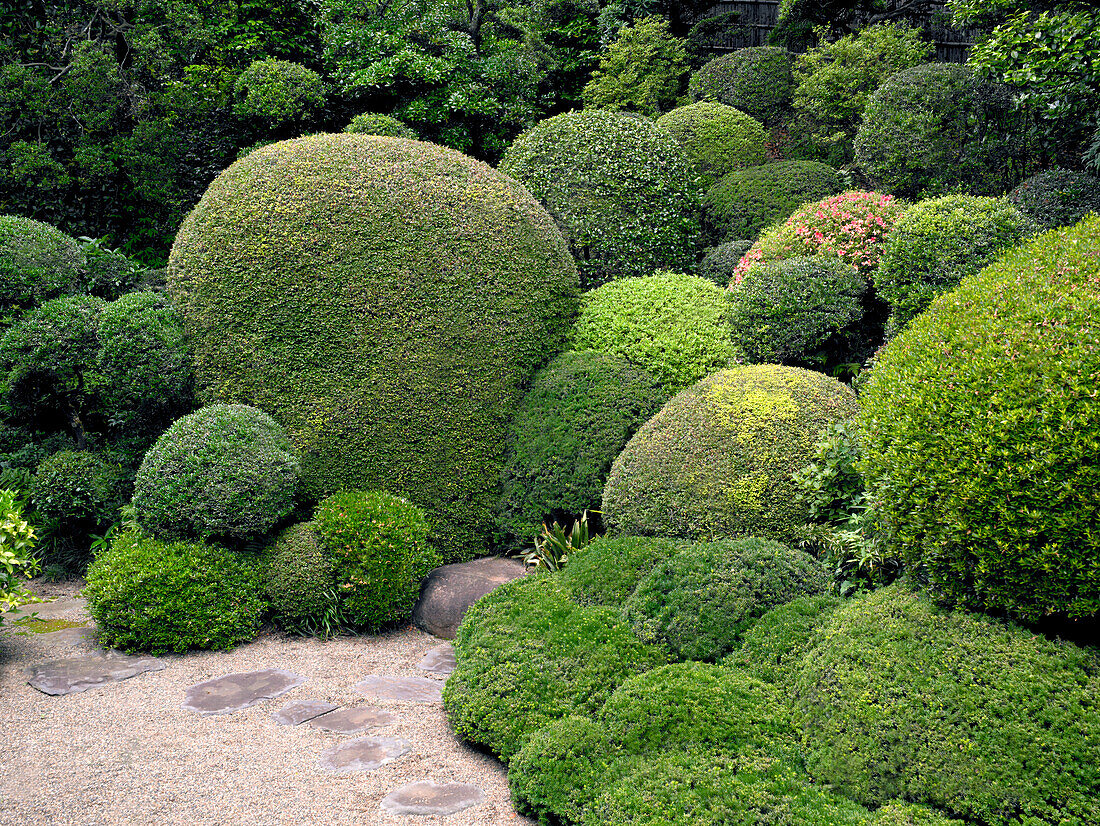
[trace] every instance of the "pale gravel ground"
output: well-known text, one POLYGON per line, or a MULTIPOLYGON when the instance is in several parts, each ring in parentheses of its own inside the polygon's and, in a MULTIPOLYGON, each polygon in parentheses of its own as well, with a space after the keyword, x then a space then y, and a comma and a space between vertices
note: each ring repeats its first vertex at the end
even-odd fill
MULTIPOLYGON (((515 826, 535 823, 513 813, 503 764, 456 741, 440 704, 369 700, 351 689, 367 675, 432 676, 416 667, 421 658, 441 641, 413 628, 379 636, 347 637, 323 642, 271 633, 231 651, 166 655, 167 669, 69 695, 51 698, 27 685, 26 666, 90 650, 45 634, 12 635, 6 621, 0 637, 0 826, 94 826, 124 824, 259 826, 446 823, 450 826, 515 826), (193 684, 225 674, 280 667, 309 678, 306 683, 281 696, 234 714, 206 717, 181 709, 185 690, 193 684), (350 736, 279 725, 269 715, 291 701, 319 698, 345 707, 373 705, 393 712, 400 720, 394 725, 350 736), (383 811, 379 802, 389 791, 418 780, 470 783, 485 791, 483 803, 446 817, 400 816, 383 811), (320 752, 349 738, 374 734, 406 738, 412 746, 410 753, 372 772, 334 777, 316 767, 320 752)), ((87 620, 82 608, 63 612, 61 619, 87 620)), ((62 586, 51 589, 59 597, 76 590, 62 586)))

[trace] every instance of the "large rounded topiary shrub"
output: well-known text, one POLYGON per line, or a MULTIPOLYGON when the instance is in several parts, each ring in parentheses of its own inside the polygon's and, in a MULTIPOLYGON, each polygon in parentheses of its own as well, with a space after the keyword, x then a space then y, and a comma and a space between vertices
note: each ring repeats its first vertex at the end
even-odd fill
POLYGON ((698 193, 692 166, 678 140, 649 120, 598 109, 560 115, 543 121, 518 137, 505 153, 499 169, 523 183, 557 221, 576 260, 582 286, 587 289, 619 277, 647 275, 660 268, 684 269, 694 262, 698 220, 698 193))
POLYGON ((136 475, 133 502, 138 523, 158 537, 171 538, 226 536, 242 538, 264 534, 292 511, 299 473, 297 456, 284 430, 264 412, 244 405, 212 405, 176 420, 148 451, 136 475))
POLYGON ((694 100, 714 100, 733 107, 770 126, 779 121, 793 94, 793 55, 784 49, 776 47, 751 47, 738 50, 711 60, 693 74, 689 86, 689 93, 694 100))
POLYGON ((1059 169, 1038 174, 1022 182, 1006 196, 1006 200, 1041 228, 1045 230, 1074 224, 1090 212, 1100 212, 1100 178, 1081 172, 1059 169))
POLYGON ((576 271, 553 221, 522 187, 454 150, 402 139, 348 134, 314 136, 257 149, 221 174, 183 224, 169 260, 169 282, 195 350, 197 382, 204 399, 249 403, 268 411, 288 432, 301 454, 304 493, 319 499, 342 488, 386 488, 426 509, 434 532, 433 544, 450 560, 479 554, 495 520, 508 423, 529 375, 559 349, 576 306, 576 271))
POLYGON ((85 263, 85 256, 76 240, 47 224, 20 216, 0 215, 0 306, 28 306, 65 294, 76 292, 80 288, 82 269, 85 263))
POLYGON ((766 163, 765 146, 767 135, 760 122, 730 106, 711 101, 704 101, 674 109, 656 120, 657 125, 672 134, 684 149, 699 175, 699 186, 706 187, 731 171, 766 163))
POLYGON ((835 379, 798 368, 761 365, 722 370, 675 396, 635 434, 613 465, 602 497, 606 523, 630 534, 715 538, 753 535, 784 540, 809 518, 807 507, 796 500, 791 474, 811 461, 816 438, 826 425, 856 413, 855 394, 835 379))
POLYGON ((1033 619, 1053 612, 1083 617, 1100 612, 1100 442, 1100 328, 1100 216, 1092 216, 1070 229, 1052 231, 1012 251, 935 302, 882 352, 862 397, 865 443, 865 476, 877 481, 879 506, 900 552, 912 562, 922 561, 936 589, 954 601, 1033 619))

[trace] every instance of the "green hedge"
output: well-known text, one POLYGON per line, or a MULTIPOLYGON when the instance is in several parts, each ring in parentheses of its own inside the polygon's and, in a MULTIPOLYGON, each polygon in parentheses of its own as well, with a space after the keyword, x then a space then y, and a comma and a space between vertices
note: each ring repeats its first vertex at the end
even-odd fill
POLYGON ((568 563, 557 577, 572 589, 575 598, 581 605, 603 605, 621 608, 640 582, 656 564, 678 553, 682 547, 682 543, 659 537, 615 536, 596 538, 586 546, 569 554, 568 563))
POLYGON ((1090 212, 1100 212, 1100 178, 1085 173, 1061 169, 1057 169, 1038 174, 1022 182, 1006 196, 1006 200, 1041 228, 1047 230, 1074 224, 1090 212))
POLYGON ((737 240, 722 243, 706 250, 697 268, 698 275, 722 287, 728 286, 735 270, 742 257, 751 247, 753 242, 749 240, 737 240))
POLYGON ((0 306, 28 307, 62 295, 77 292, 81 285, 82 270, 86 261, 85 256, 76 240, 46 223, 14 215, 0 215, 0 306))
POLYGON ((57 521, 65 532, 100 530, 104 530, 116 521, 120 507, 127 501, 129 493, 129 479, 125 469, 94 452, 62 450, 44 459, 35 470, 31 491, 34 508, 40 516, 57 521))
POLYGON ((266 554, 266 563, 263 573, 263 588, 277 625, 291 633, 326 635, 335 631, 341 619, 333 562, 330 556, 320 547, 314 523, 308 522, 291 525, 278 534, 266 554))
POLYGON ((239 118, 256 118, 271 127, 276 127, 305 120, 316 114, 325 101, 325 87, 320 75, 306 67, 289 61, 268 58, 254 61, 241 72, 234 84, 235 101, 234 110, 239 118))
POLYGON ((793 92, 793 55, 784 49, 775 47, 752 47, 738 50, 711 60, 692 75, 689 85, 689 93, 694 100, 714 100, 736 108, 768 126, 777 124, 789 106, 793 92))
POLYGON ((766 163, 765 146, 767 134, 760 122, 730 106, 711 101, 703 101, 673 109, 657 119, 657 126, 667 131, 681 144, 699 176, 699 186, 705 188, 732 171, 766 163))
POLYGON ((343 132, 350 133, 387 136, 414 139, 418 139, 417 133, 403 122, 388 115, 368 112, 357 115, 344 127, 343 132))
POLYGON ((799 597, 766 612, 741 635, 741 647, 722 660, 724 665, 741 668, 764 682, 777 685, 783 690, 788 690, 816 631, 842 602, 837 597, 829 595, 799 597))

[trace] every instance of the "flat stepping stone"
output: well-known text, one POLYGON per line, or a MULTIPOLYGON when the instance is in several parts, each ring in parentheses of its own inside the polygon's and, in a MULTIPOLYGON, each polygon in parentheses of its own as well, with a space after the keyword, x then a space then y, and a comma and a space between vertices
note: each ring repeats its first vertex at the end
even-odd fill
POLYGON ((449 815, 481 803, 485 796, 481 789, 473 785, 457 783, 437 784, 431 781, 421 781, 404 786, 385 796, 381 802, 382 808, 391 813, 409 815, 449 815))
POLYGON ((424 702, 440 702, 442 698, 442 682, 422 677, 400 677, 371 675, 352 687, 357 691, 372 699, 424 702))
POLYGON ((523 576, 527 572, 522 560, 500 557, 487 557, 468 562, 444 565, 431 571, 425 580, 413 613, 413 622, 419 628, 441 639, 453 639, 466 611, 474 602, 500 585, 523 576))
POLYGON ((28 603, 5 613, 5 619, 15 620, 33 615, 37 615, 41 619, 59 618, 62 614, 86 610, 86 600, 81 597, 64 597, 49 601, 28 603))
POLYGON ((391 713, 373 708, 357 707, 344 709, 323 714, 309 721, 310 727, 320 730, 344 734, 353 734, 362 732, 369 728, 394 724, 398 718, 391 713))
POLYGON ((323 752, 319 760, 320 768, 335 774, 347 774, 373 770, 397 759, 408 752, 410 748, 408 742, 400 738, 392 738, 377 736, 368 736, 343 743, 323 752))
POLYGON ((165 662, 154 657, 129 656, 112 651, 105 654, 95 653, 43 663, 26 669, 29 675, 28 684, 46 694, 56 696, 82 692, 94 687, 127 679, 142 673, 163 670, 166 666, 165 662))
POLYGON ((278 711, 271 714, 272 718, 282 725, 292 726, 297 725, 333 711, 339 708, 339 706, 328 702, 315 700, 293 701, 278 711))
POLYGON ((236 712, 281 695, 305 683, 307 678, 282 669, 267 669, 259 671, 229 674, 194 685, 187 689, 183 708, 207 716, 226 714, 236 712))
POLYGON ((445 643, 430 650, 418 664, 418 668, 430 672, 443 675, 448 675, 453 672, 456 666, 456 659, 453 644, 445 643))

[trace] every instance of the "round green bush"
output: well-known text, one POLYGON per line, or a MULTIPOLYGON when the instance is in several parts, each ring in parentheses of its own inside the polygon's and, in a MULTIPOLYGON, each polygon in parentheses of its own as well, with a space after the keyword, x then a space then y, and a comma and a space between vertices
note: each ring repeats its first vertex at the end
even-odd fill
POLYGON ((273 126, 302 121, 316 113, 324 103, 325 87, 320 75, 305 67, 289 61, 268 58, 254 61, 240 74, 234 85, 236 114, 243 118, 257 118, 273 126))
POLYGON ((405 499, 380 491, 351 491, 338 492, 319 503, 313 520, 319 547, 331 561, 343 616, 354 626, 375 630, 409 617, 419 594, 422 579, 441 562, 440 555, 428 542, 429 527, 423 511, 405 499))
POLYGON ((656 120, 657 126, 667 131, 680 143, 699 176, 699 187, 708 187, 721 177, 732 171, 764 164, 766 160, 765 149, 767 134, 759 121, 729 106, 711 101, 703 101, 673 109, 656 120))
POLYGON ((766 227, 784 221, 802 204, 839 194, 844 188, 837 172, 824 164, 810 161, 782 161, 757 167, 735 171, 724 176, 708 190, 702 199, 706 223, 716 238, 728 240, 757 238, 766 227))
POLYGON ((691 164, 676 138, 647 119, 604 110, 566 113, 543 121, 519 136, 504 154, 499 170, 523 183, 556 220, 575 258, 582 287, 588 289, 619 277, 647 275, 660 268, 684 269, 694 263, 698 226, 698 190, 691 164))
POLYGON ((750 240, 737 240, 720 243, 716 246, 706 250, 697 268, 698 275, 722 287, 726 287, 730 283, 733 273, 741 259, 754 243, 750 240))
POLYGON ((529 540, 538 535, 540 522, 579 516, 585 510, 598 510, 603 484, 614 459, 640 425, 661 407, 668 396, 653 377, 618 357, 594 351, 566 351, 536 374, 510 429, 510 458, 505 473, 501 525, 517 538, 529 540))
POLYGON ((73 293, 79 290, 85 257, 76 240, 45 223, 15 215, 0 215, 0 306, 31 306, 61 295, 73 293))
POLYGON ((333 561, 320 545, 314 524, 309 522, 291 525, 278 534, 269 550, 262 585, 275 620, 283 629, 295 633, 313 634, 331 632, 338 616, 338 602, 333 561), (325 627, 326 621, 330 621, 329 627, 325 627))
POLYGON ((885 241, 881 260, 873 278, 877 294, 890 305, 893 327, 901 328, 927 307, 936 296, 954 288, 964 277, 976 273, 1011 247, 1016 246, 1029 232, 1030 222, 1014 207, 1002 199, 952 195, 916 203, 902 215, 885 241))
POLYGON ((1047 230, 1074 224, 1090 212, 1100 212, 1100 178, 1080 172, 1057 169, 1038 174, 1022 182, 1006 196, 1006 200, 1042 229, 1047 230))
POLYGON ((507 425, 533 372, 560 350, 576 308, 577 273, 552 219, 522 187, 454 150, 404 139, 345 134, 312 136, 259 149, 221 173, 181 227, 169 261, 170 286, 195 354, 196 381, 204 400, 240 401, 264 409, 286 428, 301 455, 304 494, 317 500, 341 489, 388 489, 425 509, 433 530, 432 543, 449 562, 479 555, 494 528, 505 458, 507 425))
POLYGON ((136 475, 133 502, 136 517, 141 526, 161 538, 223 536, 243 538, 265 534, 292 511, 299 473, 297 456, 284 430, 264 412, 248 406, 219 404, 206 407, 177 420, 159 438, 146 455, 136 475))
POLYGON ((673 659, 715 661, 736 648, 740 635, 765 612, 799 597, 823 594, 830 580, 821 566, 810 555, 774 541, 751 538, 688 545, 658 563, 644 576, 623 606, 623 614, 641 640, 666 644, 673 659))
POLYGON ((136 530, 120 533, 106 552, 99 554, 88 569, 84 594, 98 630, 98 642, 105 647, 158 654, 172 651, 180 654, 189 649, 226 649, 255 637, 264 608, 257 577, 252 567, 223 548, 199 542, 161 542, 136 530))
POLYGON ((569 554, 568 563, 557 576, 572 589, 576 600, 583 605, 602 605, 621 607, 631 595, 640 580, 659 562, 679 552, 682 543, 659 537, 616 536, 597 538, 584 547, 569 554))
POLYGON ((617 609, 606 607, 583 607, 574 602, 568 589, 549 576, 531 575, 499 587, 473 605, 467 612, 455 639, 457 666, 443 688, 444 705, 454 731, 469 742, 484 746, 507 762, 537 730, 557 719, 571 715, 594 715, 615 688, 631 675, 663 664, 666 656, 661 648, 639 642, 619 618, 617 609))
POLYGON ((64 525, 81 525, 86 531, 109 526, 115 519, 128 494, 126 474, 121 467, 108 461, 102 456, 93 452, 64 450, 44 459, 36 468, 31 489, 32 501, 37 512, 48 519, 56 520, 64 525))
POLYGON ((1031 620, 1054 612, 1080 618, 1100 612, 1100 409, 1100 336, 1095 321, 1100 315, 1100 216, 1091 216, 1072 228, 1052 231, 1012 251, 940 298, 882 351, 861 398, 864 441, 863 475, 876 485, 880 512, 900 553, 912 563, 921 562, 936 589, 950 600, 1031 620))
POLYGON ((808 508, 795 497, 797 489, 790 476, 812 460, 816 438, 826 425, 855 414, 857 406, 853 392, 834 378, 799 368, 759 365, 718 371, 673 398, 635 434, 613 465, 603 492, 604 522, 629 534, 659 535, 697 539, 755 535, 782 541, 793 538, 796 528, 808 521, 808 508))
POLYGON ((689 84, 689 94, 695 100, 714 100, 735 108, 768 126, 778 123, 791 100, 793 92, 793 56, 784 49, 776 47, 751 47, 738 50, 711 60, 693 74, 689 84))
POLYGON ((784 690, 788 689, 814 634, 841 603, 837 597, 829 595, 799 597, 766 612, 741 635, 741 647, 723 660, 723 665, 741 668, 764 682, 777 685, 784 690))
POLYGON ((670 272, 659 272, 646 277, 625 279, 607 284, 582 296, 580 313, 572 332, 571 343, 575 350, 592 349, 619 357, 655 376, 666 391, 671 394, 689 386, 707 374, 736 363, 738 354, 732 340, 732 332, 728 322, 729 308, 726 292, 712 283, 694 276, 670 272))
POLYGON ((1094 654, 1067 643, 1055 642, 1001 622, 959 612, 943 612, 922 598, 892 586, 848 602, 833 612, 815 635, 801 663, 795 686, 795 705, 808 771, 840 792, 872 807, 897 797, 939 807, 970 822, 990 825, 1100 823, 1100 692, 1100 663, 1094 654))
POLYGON ((104 246, 102 240, 81 241, 80 248, 86 259, 81 275, 82 290, 112 302, 135 288, 138 284, 148 278, 150 271, 121 251, 104 246))
POLYGON ((860 320, 864 312, 862 298, 866 290, 866 280, 852 267, 840 259, 823 256, 799 256, 780 261, 759 263, 749 269, 740 282, 730 286, 731 313, 730 320, 735 342, 751 362, 760 363, 806 362, 833 338, 860 320))
POLYGON ((1000 195, 1013 186, 1028 146, 1022 137, 1022 120, 1014 109, 1011 92, 1006 86, 979 78, 970 67, 948 63, 919 64, 890 76, 868 99, 854 143, 856 163, 876 188, 904 197, 935 195, 961 189, 977 195, 1000 195))
POLYGON ((402 121, 389 115, 367 112, 356 116, 344 127, 343 132, 349 133, 396 137, 412 139, 417 139, 418 135, 415 131, 402 121))

